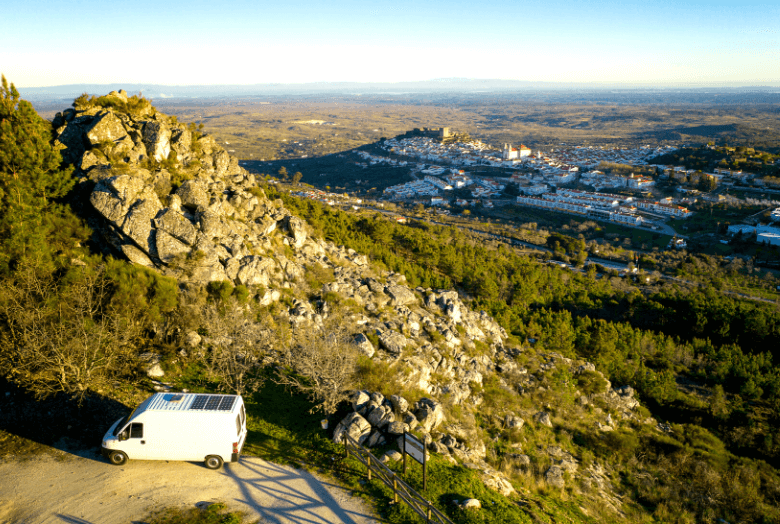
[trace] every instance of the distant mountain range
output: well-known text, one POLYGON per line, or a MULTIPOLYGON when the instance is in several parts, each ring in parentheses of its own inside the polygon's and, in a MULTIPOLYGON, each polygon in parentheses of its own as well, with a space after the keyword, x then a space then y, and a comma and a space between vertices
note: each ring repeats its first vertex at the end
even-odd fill
POLYGON ((586 90, 590 91, 621 90, 636 92, 656 92, 697 91, 706 92, 721 91, 730 93, 741 92, 780 92, 780 87, 774 86, 711 86, 695 85, 665 86, 661 87, 624 84, 534 82, 511 80, 487 79, 442 78, 424 81, 388 83, 321 82, 294 84, 275 83, 244 85, 171 85, 149 84, 77 84, 41 87, 18 88, 23 97, 30 99, 74 98, 83 93, 102 95, 114 90, 124 89, 130 94, 142 93, 145 97, 154 99, 177 98, 196 98, 250 96, 274 96, 316 94, 322 93, 356 95, 398 95, 432 93, 462 93, 487 92, 586 90))

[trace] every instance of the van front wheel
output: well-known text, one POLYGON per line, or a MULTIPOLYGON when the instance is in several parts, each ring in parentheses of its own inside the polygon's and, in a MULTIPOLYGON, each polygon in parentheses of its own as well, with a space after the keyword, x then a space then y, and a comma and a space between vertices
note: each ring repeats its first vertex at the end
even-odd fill
POLYGON ((205 458, 205 466, 209 469, 216 470, 221 468, 223 464, 223 461, 221 457, 212 455, 205 458))
POLYGON ((120 451, 112 451, 109 456, 109 459, 111 463, 118 466, 126 463, 128 459, 126 454, 120 451))

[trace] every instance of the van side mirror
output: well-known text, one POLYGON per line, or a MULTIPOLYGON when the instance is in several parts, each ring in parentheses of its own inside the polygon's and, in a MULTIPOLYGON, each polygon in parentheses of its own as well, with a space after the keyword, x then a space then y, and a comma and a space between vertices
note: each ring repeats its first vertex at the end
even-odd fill
POLYGON ((129 436, 129 433, 127 429, 123 430, 118 436, 118 440, 121 441, 123 441, 128 440, 129 436))

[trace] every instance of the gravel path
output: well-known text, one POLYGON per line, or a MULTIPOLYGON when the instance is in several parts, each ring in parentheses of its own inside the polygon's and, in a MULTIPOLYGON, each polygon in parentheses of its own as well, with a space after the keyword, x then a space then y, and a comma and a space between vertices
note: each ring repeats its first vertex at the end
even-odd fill
POLYGON ((250 522, 258 521, 276 524, 371 524, 379 522, 367 505, 328 480, 305 471, 270 463, 258 458, 243 456, 239 464, 227 464, 219 471, 210 471, 200 463, 152 461, 130 461, 123 466, 113 466, 97 455, 87 454, 80 456, 65 454, 61 457, 43 455, 27 460, 0 463, 0 524, 142 524, 150 511, 164 507, 191 507, 201 502, 225 501, 229 509, 247 512, 250 522))

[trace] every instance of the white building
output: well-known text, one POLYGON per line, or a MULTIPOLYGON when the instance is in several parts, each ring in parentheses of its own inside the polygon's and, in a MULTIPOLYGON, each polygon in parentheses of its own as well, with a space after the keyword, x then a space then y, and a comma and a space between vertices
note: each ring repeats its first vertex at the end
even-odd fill
POLYGON ((765 242, 772 245, 780 245, 780 228, 772 226, 761 225, 755 226, 744 224, 736 224, 728 227, 728 234, 733 235, 740 232, 744 235, 749 235, 756 234, 756 242, 765 242))
POLYGON ((502 158, 504 160, 510 160, 517 159, 519 154, 518 150, 510 145, 505 143, 503 147, 502 158))
POLYGON ((645 200, 636 200, 636 206, 640 209, 665 215, 675 217, 686 218, 694 214, 684 207, 660 202, 656 202, 645 200))
POLYGON ((502 160, 514 160, 523 158, 531 155, 531 150, 526 146, 521 144, 519 148, 515 148, 510 144, 505 143, 503 147, 502 156, 502 160))
POLYGON ((780 232, 774 233, 776 232, 761 232, 763 233, 758 233, 757 238, 757 242, 762 243, 760 242, 765 242, 771 245, 780 246, 780 232))
POLYGON ((436 177, 431 175, 426 175, 424 178, 425 181, 443 190, 452 190, 453 188, 451 185, 436 177))
POLYGON ((539 195, 547 193, 549 191, 549 187, 545 184, 534 184, 534 185, 522 187, 520 189, 522 192, 528 195, 539 195))

